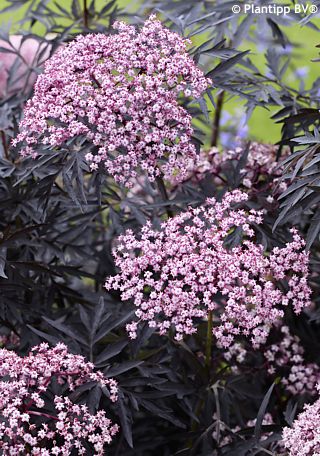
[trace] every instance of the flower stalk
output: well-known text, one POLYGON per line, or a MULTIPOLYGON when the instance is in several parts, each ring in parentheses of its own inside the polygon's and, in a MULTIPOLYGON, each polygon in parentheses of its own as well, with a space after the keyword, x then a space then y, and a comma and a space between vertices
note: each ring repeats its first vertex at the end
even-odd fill
POLYGON ((224 99, 224 91, 223 91, 217 96, 217 100, 215 114, 213 124, 211 142, 211 146, 215 148, 218 144, 220 132, 220 126, 222 110, 224 99))
POLYGON ((208 370, 209 371, 210 371, 212 352, 212 336, 213 318, 212 311, 208 311, 207 324, 206 348, 205 357, 205 364, 208 370))
POLYGON ((87 28, 88 28, 88 21, 89 13, 87 4, 87 0, 84 0, 83 7, 83 19, 84 27, 87 28))

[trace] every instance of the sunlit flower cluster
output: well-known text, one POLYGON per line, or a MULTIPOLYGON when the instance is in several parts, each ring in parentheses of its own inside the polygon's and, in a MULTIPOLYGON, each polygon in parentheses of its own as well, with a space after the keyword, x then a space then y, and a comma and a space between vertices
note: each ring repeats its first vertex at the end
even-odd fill
MULTIPOLYGON (((143 228, 138 239, 130 229, 120 237, 114 252, 115 262, 120 271, 118 275, 107 278, 106 289, 120 290, 122 301, 132 300, 137 308, 136 313, 138 320, 147 321, 151 327, 157 328, 164 335, 173 324, 176 332, 176 339, 181 340, 184 334, 196 333, 195 319, 207 317, 209 310, 214 312, 214 334, 222 346, 229 346, 236 335, 241 334, 250 338, 255 347, 265 342, 270 328, 283 314, 283 307, 291 305, 297 314, 310 303, 310 289, 307 283, 308 269, 308 255, 304 250, 304 241, 293 228, 291 241, 284 248, 275 247, 268 253, 254 241, 254 224, 262 223, 262 214, 252 209, 248 212, 240 208, 233 208, 234 204, 246 202, 248 195, 238 190, 225 194, 221 202, 209 198, 204 206, 189 209, 162 223, 161 230, 157 232, 148 222, 143 228), (241 242, 228 246, 234 236, 238 236, 241 242), (277 284, 284 279, 288 282, 287 289, 277 284)), ((126 326, 131 338, 136 337, 137 321, 126 326)))
POLYGON ((162 174, 167 178, 175 174, 180 181, 186 177, 186 171, 196 160, 196 150, 191 141, 193 130, 189 113, 179 102, 180 96, 198 98, 206 89, 209 82, 188 54, 186 48, 190 42, 166 28, 152 15, 139 32, 132 26, 119 22, 113 24, 118 33, 108 35, 92 34, 77 37, 75 41, 60 49, 46 62, 44 74, 40 75, 36 83, 34 96, 27 104, 24 118, 20 125, 21 132, 12 144, 24 142, 23 155, 37 156, 36 145, 58 147, 75 138, 86 138, 92 146, 85 156, 93 171, 102 163, 108 172, 119 182, 130 186, 130 178, 136 176, 138 168, 144 170, 151 181, 162 174))
POLYGON ((112 438, 118 431, 118 426, 113 424, 107 417, 104 410, 98 410, 95 414, 91 413, 85 404, 79 405, 71 401, 68 395, 78 387, 91 381, 103 388, 107 387, 112 401, 117 399, 117 383, 112 379, 106 379, 101 372, 94 372, 92 364, 85 361, 83 356, 73 354, 68 352, 67 347, 61 343, 52 348, 44 343, 33 348, 27 356, 23 357, 18 356, 15 352, 5 349, 0 349, 0 409, 1 413, 0 424, 0 448, 4 455, 72 455, 74 450, 80 455, 90 454, 100 456, 105 454, 105 445, 111 442, 112 438), (88 445, 92 446, 93 452, 87 453, 88 445))

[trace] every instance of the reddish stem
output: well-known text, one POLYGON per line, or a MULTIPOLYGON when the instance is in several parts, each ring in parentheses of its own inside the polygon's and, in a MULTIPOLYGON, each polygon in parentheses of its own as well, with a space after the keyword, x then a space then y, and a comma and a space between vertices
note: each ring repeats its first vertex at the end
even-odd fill
POLYGON ((59 420, 58 418, 52 415, 45 413, 34 411, 28 411, 28 414, 32 415, 41 416, 51 419, 55 420, 59 420))

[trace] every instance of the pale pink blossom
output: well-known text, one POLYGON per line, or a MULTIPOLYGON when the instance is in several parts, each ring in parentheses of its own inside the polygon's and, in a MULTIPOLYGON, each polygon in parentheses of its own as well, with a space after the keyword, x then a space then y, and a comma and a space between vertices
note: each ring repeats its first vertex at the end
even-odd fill
MULTIPOLYGON (((270 337, 272 337, 273 344, 268 339, 266 344, 259 347, 259 357, 263 366, 257 366, 257 369, 263 367, 272 379, 277 378, 287 391, 293 395, 304 394, 312 395, 316 394, 316 386, 320 380, 320 367, 315 363, 311 363, 306 360, 306 354, 299 337, 291 333, 289 327, 279 322, 279 328, 275 328, 270 337)), ((252 367, 250 360, 250 355, 255 355, 244 341, 239 341, 231 344, 227 349, 223 350, 223 357, 227 361, 232 372, 237 374, 243 372, 250 371, 252 367)))
POLYGON ((72 402, 67 395, 80 386, 90 382, 94 382, 103 388, 108 387, 111 401, 117 401, 117 385, 114 379, 106 379, 101 372, 94 372, 94 365, 86 361, 83 356, 71 354, 62 342, 51 349, 46 342, 34 347, 26 357, 19 357, 15 352, 0 348, 0 448, 3 455, 72 455, 77 448, 77 454, 102 456, 106 454, 104 450, 106 444, 110 443, 118 428, 106 415, 105 410, 98 410, 95 414, 91 413, 86 405, 79 405, 72 402), (59 396, 55 393, 56 387, 52 390, 52 382, 62 386, 63 395, 59 396), (84 444, 90 442, 93 446, 93 452, 88 453, 84 444))
MULTIPOLYGON (((162 335, 173 325, 178 341, 186 334, 196 333, 196 319, 206 318, 209 310, 214 312, 214 334, 222 346, 229 346, 236 335, 241 334, 250 338, 255 347, 265 343, 270 327, 283 316, 283 308, 291 304, 296 314, 310 304, 310 289, 307 282, 308 272, 308 255, 304 250, 304 242, 295 229, 291 229, 292 239, 282 248, 276 247, 265 253, 263 247, 255 242, 253 225, 262 223, 262 214, 254 210, 234 209, 234 204, 246 202, 248 195, 238 190, 225 195, 220 203, 211 197, 204 206, 189 209, 162 223, 160 231, 153 229, 150 222, 143 227, 139 238, 130 230, 120 237, 114 252, 115 263, 120 272, 116 276, 107 278, 106 289, 120 290, 122 301, 131 300, 137 308, 136 315, 139 321, 147 321, 150 327, 158 328, 162 335), (231 233, 239 229, 241 242, 234 247, 228 248, 225 243, 231 233), (288 283, 284 289, 278 282, 283 279, 288 283)), ((137 326, 135 322, 127 327, 131 338, 135 338, 137 326)))
MULTIPOLYGON (((270 144, 265 144, 256 142, 252 142, 249 146, 247 158, 243 163, 239 170, 242 184, 242 189, 250 194, 263 190, 268 194, 267 200, 271 205, 274 201, 273 195, 277 195, 286 189, 286 185, 281 179, 282 174, 281 161, 283 158, 277 161, 278 147, 270 144)), ((208 150, 202 149, 197 163, 191 163, 187 173, 187 179, 191 179, 194 182, 200 182, 208 175, 212 175, 214 180, 217 185, 221 185, 228 176, 235 168, 239 166, 239 162, 245 153, 247 146, 245 143, 232 149, 225 149, 220 151, 216 146, 208 150)), ((172 185, 178 184, 174 177, 170 179, 172 185)), ((286 150, 283 157, 286 157, 287 152, 286 150)))
POLYGON ((176 174, 178 180, 186 177, 185 171, 197 158, 195 146, 191 141, 193 133, 190 115, 180 102, 181 95, 198 98, 206 89, 209 82, 187 52, 187 46, 191 42, 162 26, 152 15, 140 30, 118 21, 113 25, 117 33, 108 35, 100 34, 79 35, 75 40, 59 50, 46 62, 44 72, 36 81, 34 97, 27 103, 24 118, 20 125, 20 133, 13 143, 24 142, 23 154, 35 157, 37 145, 48 145, 54 148, 64 145, 69 140, 84 137, 92 146, 85 156, 93 171, 102 165, 118 182, 131 186, 130 178, 136 177, 138 168, 146 173, 151 181, 161 174, 166 178, 176 174))
POLYGON ((282 334, 281 340, 269 346, 264 352, 264 356, 268 362, 268 372, 271 374, 277 373, 281 379, 280 382, 284 385, 286 389, 294 395, 298 394, 307 393, 313 395, 316 391, 316 386, 320 379, 320 370, 318 365, 314 363, 306 363, 304 349, 301 343, 299 337, 291 334, 288 326, 282 326, 280 330, 282 334), (286 375, 281 374, 281 370, 286 372, 286 375))
MULTIPOLYGON (((283 442, 285 447, 288 451, 288 456, 320 456, 320 399, 318 398, 314 404, 308 404, 304 406, 304 410, 300 413, 293 423, 292 428, 286 427, 283 431, 283 442)), ((318 387, 318 394, 319 392, 319 385, 318 387)))

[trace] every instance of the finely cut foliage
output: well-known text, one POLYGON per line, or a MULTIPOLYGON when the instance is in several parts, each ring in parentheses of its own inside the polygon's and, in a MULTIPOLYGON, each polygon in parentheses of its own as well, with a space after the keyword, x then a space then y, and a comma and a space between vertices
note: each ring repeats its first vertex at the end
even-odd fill
MULTIPOLYGON (((116 265, 120 270, 119 274, 106 280, 106 289, 121 290, 122 301, 132 299, 138 309, 135 313, 140 321, 148 321, 149 326, 158 328, 161 334, 165 334, 172 324, 176 329, 176 340, 181 340, 184 334, 192 334, 196 332, 195 318, 205 318, 209 311, 217 311, 219 318, 214 333, 220 344, 226 347, 231 343, 236 335, 242 334, 250 338, 255 347, 265 342, 270 326, 285 314, 281 308, 291 305, 297 314, 310 303, 310 289, 307 283, 308 269, 308 255, 304 251, 304 240, 292 229, 293 240, 283 248, 275 247, 267 256, 263 250, 263 246, 254 243, 254 224, 261 224, 263 220, 260 213, 252 209, 248 212, 242 209, 233 209, 232 205, 246 201, 248 196, 237 190, 225 195, 221 202, 208 198, 206 205, 183 212, 161 224, 161 231, 155 231, 149 223, 142 228, 140 240, 130 231, 120 237, 114 255, 116 265), (240 245, 228 248, 227 243, 230 232, 237 232, 242 240, 240 245), (276 282, 285 279, 289 288, 283 292, 276 282)), ((137 322, 126 325, 131 338, 136 338, 137 322)))
POLYGON ((123 1, 75 0, 64 2, 45 0, 8 0, 0 8, 0 321, 0 455, 225 456, 319 456, 319 399, 316 385, 320 382, 319 238, 320 226, 319 166, 320 78, 310 83, 307 73, 317 74, 317 63, 308 63, 305 56, 316 57, 308 31, 317 31, 309 1, 299 0, 305 11, 292 13, 298 2, 292 2, 289 14, 252 14, 243 8, 235 15, 228 1, 148 0, 130 3, 130 12, 121 8, 123 1), (286 26, 304 30, 292 42, 286 26), (296 67, 299 57, 304 67, 296 67), (11 12, 13 21, 5 24, 11 12))

